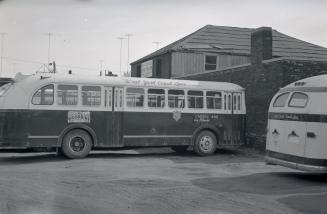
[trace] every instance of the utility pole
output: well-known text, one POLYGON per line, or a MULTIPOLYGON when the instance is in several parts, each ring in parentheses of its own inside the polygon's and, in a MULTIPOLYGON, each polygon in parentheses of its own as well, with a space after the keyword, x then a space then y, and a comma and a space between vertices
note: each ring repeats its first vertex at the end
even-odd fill
POLYGON ((0 65, 1 63, 0 68, 0 77, 3 73, 2 74, 3 70, 2 72, 3 64, 3 57, 4 47, 4 43, 5 35, 6 37, 7 33, 0 33, 1 37, 1 58, 0 62, 1 61, 0 65))
POLYGON ((122 68, 121 70, 122 64, 122 48, 123 40, 126 38, 120 37, 117 38, 120 40, 120 75, 121 77, 122 68))
POLYGON ((156 41, 152 43, 156 44, 156 50, 160 49, 159 48, 159 44, 162 42, 156 41))
POLYGON ((130 37, 133 36, 132 34, 128 33, 125 35, 127 38, 127 74, 129 71, 129 62, 130 48, 130 37))
POLYGON ((52 33, 48 33, 46 34, 48 37, 48 65, 50 62, 50 54, 51 40, 51 36, 55 35, 52 33))

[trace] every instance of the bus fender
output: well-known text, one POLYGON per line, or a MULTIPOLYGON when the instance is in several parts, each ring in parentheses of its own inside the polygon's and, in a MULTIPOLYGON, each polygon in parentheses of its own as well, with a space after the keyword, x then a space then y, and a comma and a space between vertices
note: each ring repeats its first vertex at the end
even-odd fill
POLYGON ((204 124, 200 126, 193 132, 192 139, 192 144, 193 146, 197 136, 201 131, 206 130, 213 132, 215 134, 217 141, 218 144, 221 136, 222 131, 220 130, 215 126, 211 124, 204 124))
POLYGON ((64 136, 70 131, 74 129, 81 129, 89 133, 93 141, 93 146, 96 146, 97 144, 97 139, 96 134, 94 130, 88 126, 84 124, 72 124, 68 126, 61 132, 59 139, 58 137, 58 142, 57 146, 60 147, 61 147, 62 141, 64 136))

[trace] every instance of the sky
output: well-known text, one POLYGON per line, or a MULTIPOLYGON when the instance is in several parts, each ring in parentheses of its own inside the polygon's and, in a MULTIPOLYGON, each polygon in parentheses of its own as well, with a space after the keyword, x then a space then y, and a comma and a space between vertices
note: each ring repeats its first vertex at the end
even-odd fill
POLYGON ((71 69, 75 73, 98 75, 100 68, 110 70, 117 74, 124 73, 129 69, 128 62, 132 62, 156 50, 158 46, 153 42, 160 42, 159 47, 167 45, 195 31, 208 24, 214 25, 253 28, 268 26, 281 32, 299 39, 322 46, 327 48, 327 1, 320 0, 185 0, 0 0, 0 33, 4 33, 2 50, 2 70, 1 77, 13 77, 18 71, 27 74, 34 73, 48 62, 49 34, 51 32, 49 61, 56 61, 58 72, 64 73, 71 69), (129 41, 129 60, 126 34, 132 34, 129 41), (120 36, 125 38, 122 42, 122 50, 120 53, 120 36))

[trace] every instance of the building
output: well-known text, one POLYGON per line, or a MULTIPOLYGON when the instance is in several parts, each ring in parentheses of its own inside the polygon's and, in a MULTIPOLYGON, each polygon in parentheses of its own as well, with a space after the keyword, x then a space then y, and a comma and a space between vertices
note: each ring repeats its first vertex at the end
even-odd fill
POLYGON ((268 106, 271 98, 280 88, 291 82, 310 76, 327 73, 327 48, 312 44, 286 35, 268 27, 263 27, 255 29, 207 25, 193 33, 132 63, 132 76, 139 77, 174 78, 213 81, 224 81, 236 83, 246 88, 248 117, 247 122, 247 132, 249 141, 258 143, 261 148, 264 144, 268 106))

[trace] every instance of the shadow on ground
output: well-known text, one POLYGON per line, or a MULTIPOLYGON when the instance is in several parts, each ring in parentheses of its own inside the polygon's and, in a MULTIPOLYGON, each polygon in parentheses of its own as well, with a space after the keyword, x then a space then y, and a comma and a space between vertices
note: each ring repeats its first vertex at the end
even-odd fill
POLYGON ((261 194, 270 195, 277 195, 299 193, 312 193, 321 191, 321 186, 325 185, 327 191, 327 174, 317 174, 297 172, 277 172, 273 173, 263 173, 253 174, 245 176, 224 178, 208 178, 193 180, 192 183, 197 186, 206 189, 219 192, 228 192, 261 194))

